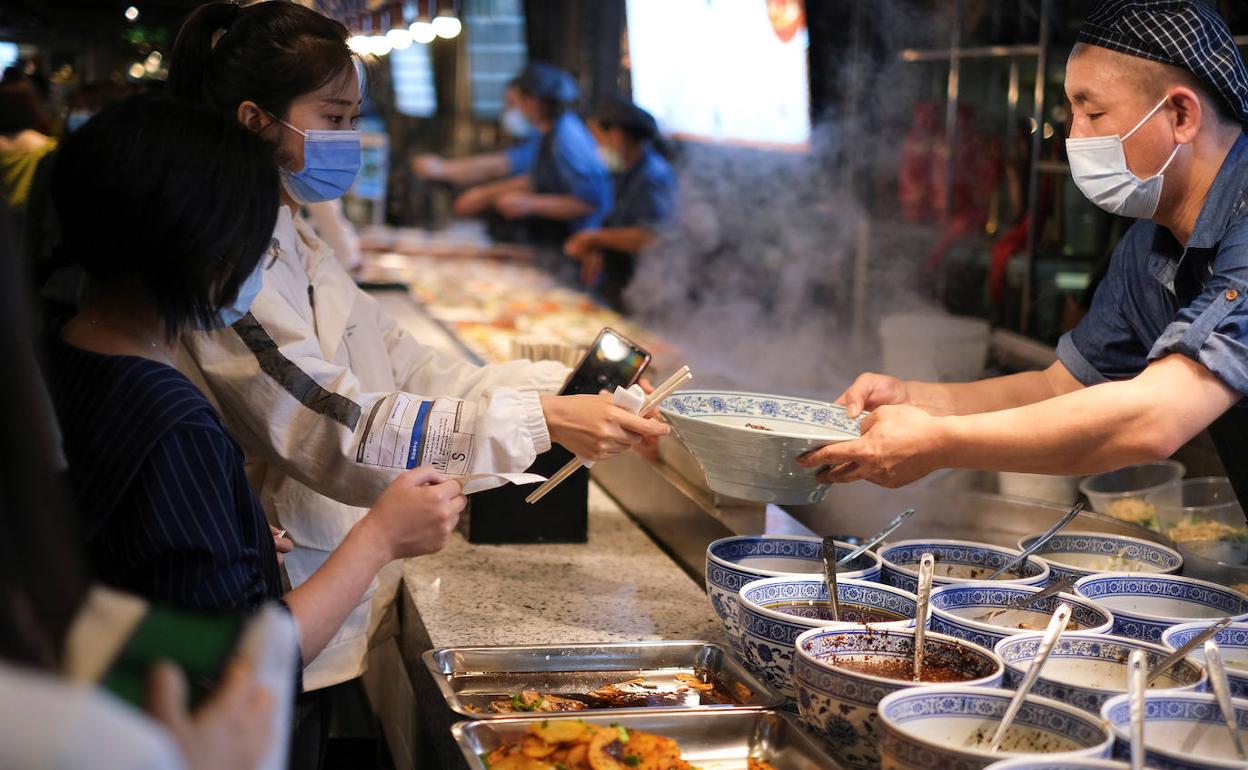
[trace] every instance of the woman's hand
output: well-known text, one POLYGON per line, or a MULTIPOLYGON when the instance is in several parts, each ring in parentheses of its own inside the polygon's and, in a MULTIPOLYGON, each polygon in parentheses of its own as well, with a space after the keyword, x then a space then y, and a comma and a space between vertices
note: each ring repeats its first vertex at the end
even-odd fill
POLYGON ((193 715, 187 709, 187 682, 181 669, 169 663, 157 664, 148 679, 147 700, 149 713, 168 729, 180 746, 187 765, 194 770, 238 770, 256 767, 266 752, 270 736, 275 698, 256 678, 251 662, 236 657, 227 666, 218 687, 193 715))
POLYGON ((428 467, 421 467, 406 472, 394 480, 381 494, 361 524, 368 523, 380 547, 388 550, 392 560, 434 553, 444 548, 458 523, 459 515, 467 505, 459 483, 428 467))
POLYGON ((869 411, 885 405, 907 404, 909 396, 906 383, 892 376, 870 373, 865 373, 856 378, 853 384, 840 395, 834 403, 845 406, 848 417, 855 418, 864 411, 869 411))
POLYGON ((285 536, 286 530, 269 525, 273 537, 277 560, 279 565, 284 563, 284 554, 294 551, 294 545, 293 541, 285 536))
POLYGON ((919 408, 906 405, 886 405, 879 407, 861 422, 862 436, 856 440, 827 445, 799 457, 796 463, 805 467, 824 467, 817 477, 823 483, 844 483, 864 479, 881 486, 891 488, 903 486, 923 477, 940 466, 938 459, 942 452, 942 420, 950 418, 933 417, 919 408))
POLYGON ((551 439, 584 460, 598 461, 620 454, 647 438, 656 438, 667 434, 671 430, 669 426, 656 420, 638 416, 612 404, 612 396, 605 393, 597 395, 542 396, 542 405, 551 439))

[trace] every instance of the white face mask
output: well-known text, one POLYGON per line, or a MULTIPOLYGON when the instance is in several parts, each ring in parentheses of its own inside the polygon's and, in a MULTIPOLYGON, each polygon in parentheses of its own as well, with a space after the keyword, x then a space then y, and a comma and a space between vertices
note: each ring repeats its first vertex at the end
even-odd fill
POLYGON ((1123 143, 1153 116, 1168 101, 1166 96, 1125 135, 1081 138, 1067 138, 1066 143, 1067 155, 1075 183, 1084 195, 1097 206, 1111 213, 1131 218, 1152 218, 1159 203, 1165 172, 1183 145, 1179 144, 1161 169, 1152 177, 1142 180, 1132 173, 1127 164, 1123 143))

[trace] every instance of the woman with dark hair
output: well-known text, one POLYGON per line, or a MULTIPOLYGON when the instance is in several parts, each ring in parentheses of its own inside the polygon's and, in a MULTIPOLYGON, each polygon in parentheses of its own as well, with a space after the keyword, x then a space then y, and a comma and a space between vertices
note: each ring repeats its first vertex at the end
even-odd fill
POLYGON ((38 130, 42 122, 40 98, 28 79, 14 78, 0 84, 0 189, 10 207, 19 215, 23 213, 35 173, 40 161, 56 148, 56 141, 38 130))
MULTIPOLYGON (((571 233, 599 226, 610 208, 612 199, 612 179, 598 155, 594 141, 583 121, 567 107, 578 98, 579 90, 570 73, 544 62, 530 62, 513 83, 520 95, 519 106, 524 116, 539 132, 541 139, 536 156, 528 173, 478 187, 465 193, 455 204, 460 214, 482 211, 492 206, 509 219, 528 218, 532 224, 534 238, 540 244, 557 249, 571 233)), ((551 265, 557 274, 568 278, 560 263, 551 265)))
MULTIPOLYGON (((273 535, 245 473, 243 455, 205 395, 172 365, 179 338, 190 329, 223 328, 246 314, 263 281, 264 260, 273 261, 272 235, 279 204, 279 181, 270 144, 212 108, 166 99, 139 96, 108 107, 63 142, 53 174, 52 195, 62 226, 63 260, 83 267, 89 284, 78 313, 49 341, 48 384, 60 422, 71 483, 87 539, 92 570, 102 582, 151 599, 198 611, 253 610, 268 600, 282 600, 295 618, 303 660, 315 659, 357 605, 380 569, 393 560, 437 551, 445 545, 466 502, 459 484, 426 466, 399 475, 348 531, 320 568, 283 597, 273 535)), ((316 766, 298 750, 305 743, 297 736, 294 766, 316 766)))
MULTIPOLYGON (((328 247, 296 213, 304 204, 338 197, 348 190, 360 162, 359 135, 351 130, 360 109, 360 84, 345 27, 295 3, 272 2, 243 6, 215 2, 197 8, 181 29, 170 58, 169 90, 177 97, 203 102, 274 144, 282 181, 282 206, 274 229, 275 259, 264 267, 264 284, 247 314, 230 327, 185 335, 184 369, 204 382, 249 458, 251 478, 263 479, 259 495, 270 520, 287 529, 298 548, 286 557, 285 569, 293 585, 300 586, 333 551, 386 484, 412 464, 433 465, 454 476, 525 470, 555 441, 585 458, 601 458, 627 450, 644 435, 664 435, 668 427, 613 406, 609 396, 555 396, 568 370, 555 362, 513 362, 485 367, 457 361, 407 335, 344 271, 328 247)), ((353 679, 363 673, 370 632, 392 598, 401 576, 397 566, 375 585, 378 608, 363 604, 321 655, 305 671, 305 687, 318 689, 353 679)))
POLYGON ((657 228, 675 211, 677 194, 676 177, 668 161, 668 151, 653 116, 627 99, 616 98, 608 101, 596 112, 593 121, 598 126, 600 151, 607 168, 617 175, 614 204, 601 229, 585 229, 575 234, 564 243, 564 253, 582 263, 582 282, 616 310, 625 311, 623 294, 633 276, 637 254, 654 240, 657 228))

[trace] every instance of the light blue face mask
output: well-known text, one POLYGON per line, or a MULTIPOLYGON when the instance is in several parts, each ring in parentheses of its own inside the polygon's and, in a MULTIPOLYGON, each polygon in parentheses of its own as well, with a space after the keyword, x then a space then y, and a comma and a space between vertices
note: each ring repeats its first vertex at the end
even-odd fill
POLYGON ((84 110, 74 110, 69 113, 66 120, 66 130, 71 133, 79 128, 83 125, 92 117, 92 113, 84 110))
POLYGON ((307 204, 339 198, 350 189, 361 166, 361 133, 357 130, 302 130, 274 116, 281 123, 304 138, 304 167, 296 173, 281 168, 282 179, 286 190, 299 204, 307 204))
POLYGON ((240 320, 247 314, 263 286, 264 262, 268 255, 266 253, 254 270, 240 285, 235 299, 229 304, 218 309, 216 316, 206 329, 219 329, 229 327, 240 320))
POLYGON ((500 117, 502 130, 510 136, 516 138, 526 138, 536 133, 536 129, 519 108, 515 107, 508 107, 503 110, 500 117))

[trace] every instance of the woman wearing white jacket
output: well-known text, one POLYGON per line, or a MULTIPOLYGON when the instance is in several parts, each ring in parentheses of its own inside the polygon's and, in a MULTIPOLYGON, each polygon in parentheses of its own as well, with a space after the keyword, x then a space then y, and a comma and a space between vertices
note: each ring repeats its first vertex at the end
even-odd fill
MULTIPOLYGON (((250 477, 271 520, 287 529, 297 548, 284 558, 288 577, 296 586, 318 567, 391 479, 410 466, 433 465, 450 475, 522 471, 554 442, 589 460, 621 453, 643 438, 666 434, 668 427, 612 406, 608 396, 553 396, 568 372, 560 364, 519 362, 483 367, 454 361, 409 336, 356 286, 312 228, 293 213, 301 205, 336 197, 347 190, 359 165, 358 134, 350 129, 358 115, 360 86, 343 25, 292 3, 211 4, 197 8, 180 31, 171 60, 169 90, 178 97, 206 101, 278 144, 284 183, 282 207, 261 289, 249 312, 229 328, 187 335, 183 367, 217 403, 229 429, 247 453, 250 477)), ((368 637, 380 614, 365 600, 304 674, 305 689, 318 689, 362 674, 368 637)), ((391 601, 398 579, 397 564, 373 586, 378 609, 391 601)))

